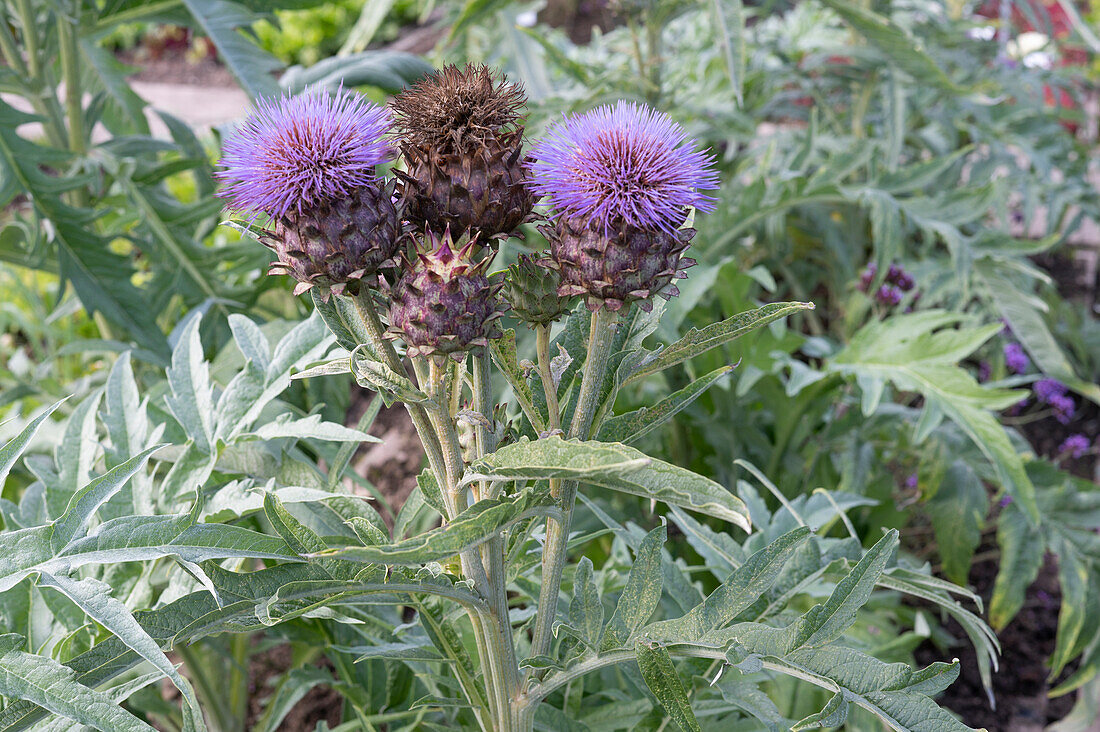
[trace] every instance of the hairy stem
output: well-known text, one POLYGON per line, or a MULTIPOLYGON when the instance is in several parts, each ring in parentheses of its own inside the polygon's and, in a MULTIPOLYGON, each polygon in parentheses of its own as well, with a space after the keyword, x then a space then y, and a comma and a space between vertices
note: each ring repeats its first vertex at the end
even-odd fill
MULTIPOLYGON (((498 636, 498 646, 502 654, 501 663, 503 676, 498 680, 507 703, 501 712, 510 716, 511 700, 517 691, 519 672, 508 609, 503 536, 496 535, 486 543, 484 550, 488 572, 490 602, 493 608, 498 636)), ((496 450, 497 444, 495 426, 492 421, 492 399, 491 362, 488 348, 482 348, 474 353, 472 375, 474 410, 480 413, 489 421, 488 425, 478 425, 476 443, 478 457, 484 456, 496 450)), ((495 489, 486 483, 482 487, 482 495, 487 496, 495 489)))
MULTIPOLYGON (((405 367, 391 343, 383 337, 384 327, 368 293, 365 293, 354 298, 355 305, 374 349, 387 366, 399 374, 407 374, 405 367)), ((418 404, 405 403, 405 407, 409 414, 425 452, 430 468, 442 487, 444 483, 445 463, 440 442, 424 407, 418 404)))
MULTIPOLYGON (((578 485, 577 481, 564 481, 558 486, 563 514, 561 521, 552 518, 547 520, 546 537, 542 560, 542 581, 531 655, 546 655, 549 651, 553 621, 555 617, 566 556, 568 534, 578 485)), ((613 323, 616 315, 604 307, 592 313, 588 347, 577 406, 569 430, 569 438, 587 439, 599 400, 614 337, 613 323)))
MULTIPOLYGON (((479 659, 485 672, 485 682, 497 730, 511 730, 511 697, 509 680, 514 677, 514 655, 509 630, 505 644, 507 616, 506 609, 502 620, 499 614, 499 598, 504 598, 502 587, 499 592, 487 573, 480 552, 476 549, 463 552, 459 557, 463 573, 472 580, 481 594, 488 598, 491 609, 489 614, 471 615, 479 659)), ((448 377, 449 371, 446 357, 434 356, 429 360, 427 381, 420 386, 430 394, 429 415, 443 450, 445 467, 445 481, 441 486, 450 511, 455 515, 464 508, 457 490, 464 470, 461 447, 450 411, 451 389, 455 386, 448 377)))

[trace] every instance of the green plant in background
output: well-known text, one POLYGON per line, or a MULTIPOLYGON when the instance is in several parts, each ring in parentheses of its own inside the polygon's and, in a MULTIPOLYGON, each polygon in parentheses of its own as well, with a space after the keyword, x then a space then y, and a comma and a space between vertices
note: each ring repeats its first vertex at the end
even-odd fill
POLYGON ((102 729, 149 729, 147 719, 178 729, 240 729, 242 678, 200 651, 219 649, 240 664, 250 645, 218 636, 261 630, 301 647, 300 664, 323 648, 333 670, 303 666, 280 682, 263 724, 277 726, 288 700, 321 681, 341 691, 347 726, 510 729, 665 726, 699 729, 701 714, 721 725, 811 728, 876 720, 895 729, 968 729, 930 699, 958 676, 957 661, 914 670, 881 640, 901 636, 914 616, 890 610, 897 592, 923 598, 973 630, 982 655, 995 653, 994 635, 955 598, 978 598, 908 562, 892 529, 865 549, 844 512, 854 497, 824 491, 769 509, 753 483, 781 495, 764 474, 744 460, 737 490, 627 445, 690 406, 728 367, 629 412, 616 410, 617 395, 813 306, 798 302, 769 304, 690 332, 664 348, 645 345, 662 324, 673 281, 683 276, 689 208, 708 209, 709 162, 666 115, 626 104, 567 119, 540 143, 534 183, 507 172, 523 155, 518 90, 471 66, 446 70, 405 93, 398 122, 405 155, 444 144, 467 165, 429 167, 434 185, 420 188, 413 166, 402 175, 401 215, 412 220, 400 270, 370 252, 388 250, 399 233, 389 225, 358 229, 364 241, 348 246, 346 223, 359 215, 338 205, 387 188, 375 170, 386 148, 364 146, 377 131, 378 111, 348 94, 330 98, 319 90, 260 109, 225 146, 227 193, 234 206, 272 218, 267 237, 291 273, 312 290, 315 313, 276 342, 244 315, 229 316, 234 342, 213 367, 203 359, 199 313, 180 324, 164 381, 152 381, 143 400, 128 356, 117 360, 104 386, 75 406, 56 454, 21 456, 55 407, 37 416, 0 454, 3 476, 14 475, 20 500, 1 503, 0 572, 6 634, 0 642, 0 730, 26 729, 52 717, 102 729), (344 482, 348 462, 382 401, 404 403, 424 445, 428 468, 391 526, 344 482), (548 191, 556 237, 545 255, 512 270, 508 292, 535 332, 535 359, 527 369, 514 332, 497 327, 501 275, 488 273, 494 244, 528 216, 539 189, 548 191), (323 420, 308 397, 288 397, 286 389, 348 379, 379 394, 356 430, 323 420), (620 500, 658 502, 708 560, 701 582, 667 542, 667 524, 636 508, 621 522, 604 507, 620 500), (167 706, 146 688, 166 676, 181 690, 181 708, 167 706), (531 265, 559 281, 558 300, 528 286, 531 265), (478 180, 493 180, 487 207, 463 207, 478 180), (791 700, 785 676, 823 691, 791 700), (495 409, 496 380, 508 385, 512 399, 495 409), (178 648, 186 676, 164 655, 178 648), (575 293, 588 305, 569 309, 575 293))

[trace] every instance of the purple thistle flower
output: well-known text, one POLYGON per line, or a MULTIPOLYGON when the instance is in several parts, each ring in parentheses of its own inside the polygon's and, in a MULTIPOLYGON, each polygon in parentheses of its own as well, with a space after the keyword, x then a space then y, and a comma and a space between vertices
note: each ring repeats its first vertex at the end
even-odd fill
POLYGON ((386 138, 390 120, 386 110, 368 102, 355 92, 342 89, 332 96, 316 86, 299 95, 259 102, 247 118, 224 142, 219 179, 226 183, 220 194, 231 208, 254 215, 262 212, 278 219, 292 210, 300 213, 313 207, 348 197, 355 189, 379 182, 374 166, 392 159, 394 154, 386 138))
POLYGON ((685 222, 689 207, 712 212, 715 199, 699 192, 718 188, 718 176, 711 167, 713 156, 696 149, 695 141, 687 138, 682 128, 667 115, 637 104, 620 101, 614 106, 602 106, 583 114, 568 116, 551 128, 546 137, 533 147, 530 188, 538 195, 546 196, 558 213, 572 219, 584 219, 605 232, 622 223, 638 228, 673 233, 685 222))
POLYGON ((913 473, 906 477, 904 484, 905 488, 912 490, 915 490, 918 486, 918 477, 917 473, 913 473))
POLYGON ((876 299, 882 304, 891 306, 898 305, 903 298, 903 294, 899 288, 895 285, 883 284, 876 293, 876 299))
POLYGON ((1009 495, 1005 495, 999 500, 998 505, 1003 508, 1009 505, 1013 502, 1013 498, 1009 495))
POLYGON ((1007 367, 1012 373, 1021 374, 1027 371, 1030 365, 1030 360, 1019 343, 1006 343, 1003 348, 1005 363, 1007 367))
POLYGON ((1081 458, 1090 448, 1090 443, 1088 437, 1080 433, 1076 433, 1069 436, 1062 442, 1058 449, 1059 454, 1068 454, 1075 459, 1081 458))

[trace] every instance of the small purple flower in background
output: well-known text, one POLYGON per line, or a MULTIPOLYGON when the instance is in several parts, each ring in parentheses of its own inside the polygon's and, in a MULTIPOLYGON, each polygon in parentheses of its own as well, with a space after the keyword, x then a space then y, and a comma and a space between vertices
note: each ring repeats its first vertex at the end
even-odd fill
POLYGON ((903 297, 903 293, 896 285, 885 284, 880 287, 876 293, 876 300, 882 304, 892 306, 898 305, 901 301, 903 297))
POLYGON ((1049 405, 1054 397, 1065 395, 1069 388, 1058 380, 1045 378, 1039 380, 1034 383, 1032 388, 1038 400, 1049 405))
POLYGON ((672 234, 685 222, 690 207, 706 212, 714 210, 714 198, 699 192, 718 188, 718 176, 711 166, 712 156, 697 149, 695 141, 688 139, 683 129, 666 114, 622 100, 614 106, 602 106, 583 114, 563 118, 532 150, 530 189, 548 198, 555 210, 566 218, 587 220, 596 230, 608 231, 624 224, 646 230, 657 230, 672 234))
POLYGON ((1013 502, 1013 498, 1009 495, 1005 495, 999 500, 998 505, 1002 508, 1006 507, 1013 502))
POLYGON ((319 88, 312 88, 297 96, 259 102, 249 117, 225 139, 218 178, 227 184, 219 194, 227 199, 231 208, 252 214, 265 213, 277 219, 292 211, 300 213, 313 207, 348 197, 358 188, 378 182, 375 166, 393 159, 394 153, 385 137, 391 121, 386 110, 347 89, 331 95, 319 88))
POLYGON ((1090 448, 1090 443, 1088 438, 1083 434, 1077 433, 1069 436, 1062 442, 1058 449, 1058 454, 1066 454, 1075 459, 1081 458, 1090 448))
POLYGON ((918 486, 918 477, 917 473, 914 473, 907 476, 904 482, 904 487, 910 490, 915 490, 918 486))
POLYGON ((1006 367, 1014 374, 1021 374, 1027 371, 1030 366, 1030 360, 1019 343, 1006 343, 1003 349, 1006 367))
POLYGON ((861 274, 859 287, 861 291, 868 292, 873 282, 877 275, 877 264, 873 262, 869 262, 861 274))
POLYGON ((1075 403, 1071 396, 1066 395, 1054 396, 1050 402, 1054 410, 1057 421, 1064 425, 1069 424, 1076 410, 1075 403))
POLYGON ((1033 391, 1039 401, 1052 407, 1054 411, 1055 418, 1062 424, 1069 424, 1076 410, 1075 402, 1072 397, 1068 395, 1068 386, 1054 379, 1041 379, 1033 384, 1033 391))
POLYGON ((979 370, 978 374, 979 382, 985 383, 991 378, 992 372, 991 364, 987 361, 984 360, 979 363, 979 370))

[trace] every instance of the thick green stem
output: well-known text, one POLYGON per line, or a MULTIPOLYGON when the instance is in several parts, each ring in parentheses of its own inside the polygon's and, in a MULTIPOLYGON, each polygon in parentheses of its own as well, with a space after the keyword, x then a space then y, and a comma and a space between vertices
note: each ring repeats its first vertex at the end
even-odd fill
POLYGON ((542 383, 548 411, 548 420, 547 427, 549 432, 554 432, 561 429, 560 416, 560 407, 557 392, 557 386, 553 381, 551 369, 550 340, 550 325, 537 325, 536 332, 537 363, 540 377, 542 383))
POLYGON ((50 143, 60 148, 65 148, 66 137, 61 114, 53 86, 43 77, 37 32, 38 28, 33 8, 29 0, 17 0, 16 8, 22 30, 23 45, 27 52, 27 62, 25 63, 6 24, 0 37, 0 47, 7 62, 25 82, 29 95, 29 99, 35 111, 45 118, 44 127, 50 143))
MULTIPOLYGON (((542 581, 536 623, 532 643, 531 656, 546 655, 550 647, 552 625, 555 617, 566 556, 568 535, 578 484, 574 481, 563 481, 559 487, 561 506, 563 513, 561 521, 549 518, 542 560, 542 581)), ((592 313, 588 347, 577 406, 570 425, 569 438, 587 439, 599 401, 614 338, 613 322, 617 316, 604 307, 592 313)))
MULTIPOLYGON (((405 367, 392 345, 384 336, 384 327, 367 292, 353 299, 372 346, 387 366, 399 374, 406 374, 405 367)), ((425 452, 430 468, 442 487, 444 483, 445 464, 440 442, 424 407, 418 404, 405 403, 405 407, 409 414, 425 452)))
MULTIPOLYGON (((463 573, 472 580, 476 589, 489 600, 492 609, 489 614, 470 614, 480 662, 485 672, 485 682, 496 730, 511 730, 511 701, 507 681, 513 673, 506 664, 508 658, 514 659, 514 648, 510 655, 502 640, 504 635, 497 612, 494 588, 478 550, 466 550, 459 557, 463 573)), ((432 357, 428 364, 427 379, 421 383, 421 389, 429 394, 428 413, 443 452, 445 471, 441 477, 441 487, 448 510, 455 516, 463 509, 458 489, 464 470, 461 447, 449 408, 451 399, 447 360, 443 357, 432 357)))
MULTIPOLYGON (((519 672, 508 609, 503 537, 496 535, 485 544, 489 584, 488 589, 493 610, 498 638, 497 646, 501 652, 502 677, 498 680, 506 702, 502 714, 511 717, 511 701, 517 692, 519 672)), ((480 457, 495 451, 497 445, 495 426, 493 422, 491 364, 488 347, 474 352, 472 373, 473 379, 474 410, 480 413, 489 421, 488 425, 479 425, 477 429, 477 452, 480 457)), ((486 497, 491 489, 487 483, 482 486, 482 495, 486 497)))
MULTIPOLYGON (((68 125, 68 144, 70 151, 82 156, 87 149, 82 100, 82 89, 79 62, 79 51, 76 28, 71 20, 60 15, 57 20, 60 61, 65 88, 65 106, 68 125)), ((87 191, 83 188, 77 188, 70 193, 74 206, 81 207, 89 205, 87 191)))

